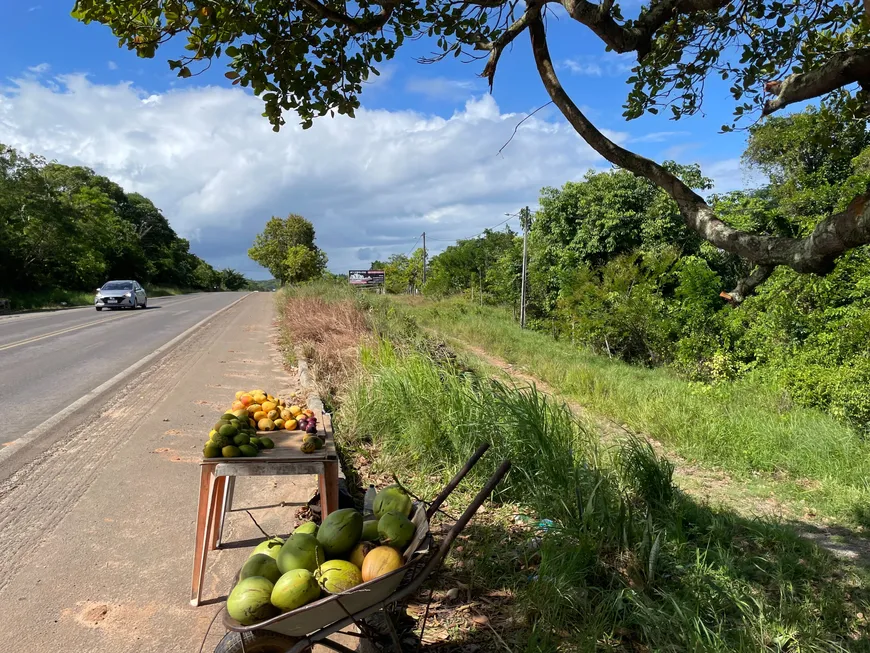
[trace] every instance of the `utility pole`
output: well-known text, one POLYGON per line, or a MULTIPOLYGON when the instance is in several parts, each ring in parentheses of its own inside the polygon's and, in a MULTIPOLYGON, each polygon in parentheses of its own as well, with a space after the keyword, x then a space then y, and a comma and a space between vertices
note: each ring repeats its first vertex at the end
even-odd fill
POLYGON ((523 229, 523 253, 522 264, 521 287, 520 324, 523 330, 526 324, 526 288, 527 266, 527 239, 530 220, 530 212, 528 207, 521 210, 521 221, 523 229))
POLYGON ((427 261, 426 236, 425 230, 422 234, 423 250, 423 257, 422 280, 422 284, 424 287, 426 283, 427 261))

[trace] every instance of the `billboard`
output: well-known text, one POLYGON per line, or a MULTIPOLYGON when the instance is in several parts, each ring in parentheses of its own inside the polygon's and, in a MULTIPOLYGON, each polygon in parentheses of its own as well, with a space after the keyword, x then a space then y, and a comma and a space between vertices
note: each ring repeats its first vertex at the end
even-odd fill
POLYGON ((350 270, 348 274, 349 283, 357 287, 374 287, 383 286, 385 282, 385 272, 381 270, 350 270))

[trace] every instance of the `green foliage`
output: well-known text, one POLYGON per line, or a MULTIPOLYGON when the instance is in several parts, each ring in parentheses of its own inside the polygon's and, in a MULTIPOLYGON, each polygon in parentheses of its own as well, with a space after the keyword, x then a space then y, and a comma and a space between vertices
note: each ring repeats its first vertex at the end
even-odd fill
MULTIPOLYGON (((96 21, 109 26, 120 44, 148 59, 168 41, 186 41, 182 55, 167 62, 180 78, 190 78, 223 54, 229 59, 227 79, 251 90, 266 104, 264 113, 277 131, 284 122, 283 113, 294 111, 308 128, 316 116, 340 114, 354 116, 365 81, 377 74, 380 63, 392 59, 406 42, 427 35, 434 53, 431 59, 477 54, 482 44, 502 36, 518 15, 508 1, 458 5, 444 0, 388 4, 356 3, 353 9, 316 0, 275 9, 272 3, 186 0, 159 3, 148 0, 76 0, 72 15, 85 23, 96 21)), ((601 5, 600 20, 589 15, 589 7, 579 13, 598 24, 591 31, 625 38, 628 48, 636 50, 640 61, 627 81, 629 89, 624 115, 630 119, 666 108, 675 120, 701 110, 706 79, 711 75, 730 81, 737 119, 750 113, 764 101, 763 82, 785 71, 800 72, 817 67, 832 53, 868 46, 868 31, 861 3, 826 1, 813 3, 753 0, 716 6, 714 12, 655 4, 625 19, 619 4, 601 5)), ((850 89, 830 95, 850 120, 860 110, 865 95, 850 89)))
POLYGON ((250 258, 269 270, 281 285, 289 281, 306 279, 324 269, 326 264, 326 256, 314 245, 315 231, 312 223, 301 216, 291 213, 286 219, 272 217, 267 223, 263 231, 256 236, 254 243, 248 252, 250 258), (310 253, 295 249, 296 245, 310 253))
POLYGON ((284 262, 286 281, 290 283, 298 283, 310 280, 321 276, 326 267, 327 259, 326 253, 316 247, 312 248, 302 244, 297 244, 288 248, 284 262))
POLYGON ((374 270, 383 270, 385 274, 385 289, 387 293, 395 294, 412 293, 416 291, 422 283, 423 259, 423 248, 418 248, 409 256, 402 254, 392 254, 386 262, 378 261, 373 261, 369 269, 374 270))
POLYGON ((7 146, 0 145, 0 288, 7 296, 13 290, 21 295, 23 303, 31 303, 26 297, 50 297, 50 291, 61 288, 64 292, 91 291, 110 278, 133 278, 149 286, 158 284, 197 289, 213 289, 215 269, 189 251, 189 242, 178 237, 158 208, 148 199, 136 193, 126 193, 119 185, 87 168, 50 163, 35 155, 26 156, 7 146))
MULTIPOLYGON (((454 474, 482 441, 491 449, 469 475, 470 485, 477 488, 503 458, 512 461, 512 471, 493 496, 496 501, 474 523, 450 573, 467 582, 518 597, 519 605, 501 604, 525 616, 525 650, 556 650, 553 646, 534 648, 541 639, 559 642, 559 650, 619 650, 630 648, 689 651, 783 651, 782 641, 798 651, 856 650, 848 632, 856 632, 866 600, 863 577, 855 577, 823 552, 781 527, 699 506, 673 488, 673 468, 646 444, 632 438, 603 447, 589 425, 579 422, 566 407, 529 388, 489 382, 426 340, 406 343, 398 315, 395 332, 385 329, 391 339, 361 353, 365 371, 345 394, 338 412, 338 436, 344 445, 373 460, 375 471, 405 470, 401 480, 422 496, 432 496, 432 478, 454 474), (530 525, 504 525, 517 510, 530 525), (545 531, 532 526, 544 517, 554 524, 545 531)), ((525 336, 545 343, 541 335, 525 332, 525 336)))

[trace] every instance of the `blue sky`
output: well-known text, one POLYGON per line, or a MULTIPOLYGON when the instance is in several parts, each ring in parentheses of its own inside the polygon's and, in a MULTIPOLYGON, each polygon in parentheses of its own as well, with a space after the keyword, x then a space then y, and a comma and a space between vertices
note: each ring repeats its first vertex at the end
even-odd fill
MULTIPOLYGON (((86 165, 153 199, 181 235, 191 240, 191 249, 217 267, 232 267, 258 279, 269 275, 245 256, 252 239, 271 215, 302 214, 315 224, 318 244, 326 250, 333 272, 367 266, 370 260, 409 250, 422 230, 427 232, 433 254, 454 239, 473 235, 524 205, 534 206, 541 186, 558 186, 606 164, 583 144, 551 106, 526 121, 501 156, 497 153, 523 117, 547 102, 525 36, 502 57, 492 97, 479 75, 484 62, 463 64, 454 59, 423 66, 413 58, 430 53, 433 45, 421 40, 400 51, 362 95, 363 110, 357 119, 320 119, 306 133, 290 125, 279 134, 272 133, 257 99, 224 79, 225 61, 218 60, 208 74, 180 81, 165 63, 175 46, 146 61, 123 49, 105 26, 80 24, 69 16, 72 0, 31 0, 4 8, 5 36, 0 41, 0 142, 70 164, 86 165)), ((658 160, 669 158, 685 163, 698 162, 723 192, 754 181, 738 166, 746 135, 717 133, 733 106, 725 82, 710 80, 703 114, 676 122, 657 115, 626 122, 621 115, 631 60, 610 53, 582 27, 565 18, 550 23, 551 51, 564 85, 598 127, 636 151, 658 160)), ((628 3, 623 12, 637 11, 628 3)))

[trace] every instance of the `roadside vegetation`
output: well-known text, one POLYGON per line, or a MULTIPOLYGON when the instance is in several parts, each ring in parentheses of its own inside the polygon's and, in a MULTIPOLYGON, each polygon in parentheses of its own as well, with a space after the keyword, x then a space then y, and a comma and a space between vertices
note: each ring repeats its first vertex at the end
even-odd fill
POLYGON ((232 269, 217 270, 189 250, 189 242, 177 235, 162 212, 145 196, 124 191, 119 185, 87 168, 50 162, 34 154, 27 155, 0 143, 0 297, 10 299, 13 310, 93 303, 93 290, 110 279, 137 279, 152 294, 173 294, 186 291, 235 290, 247 287, 249 281, 232 269))
MULTIPOLYGON (((514 462, 511 473, 450 558, 435 587, 436 604, 450 608, 431 628, 428 650, 438 650, 438 632, 452 644, 476 644, 484 650, 541 651, 846 651, 869 650, 864 617, 868 610, 867 577, 797 536, 789 528, 760 520, 747 520, 696 502, 673 487, 671 464, 636 437, 604 443, 592 426, 578 419, 568 408, 531 388, 497 382, 460 362, 451 350, 428 338, 403 308, 382 298, 355 294, 335 285, 320 284, 281 292, 279 302, 286 307, 282 322, 289 340, 305 349, 318 371, 328 370, 343 458, 366 467, 367 476, 401 468, 401 477, 419 496, 430 496, 483 441, 492 447, 469 483, 481 482, 504 457, 514 462), (319 313, 316 328, 295 316, 319 313)), ((448 509, 458 511, 464 498, 460 494, 448 509)))

